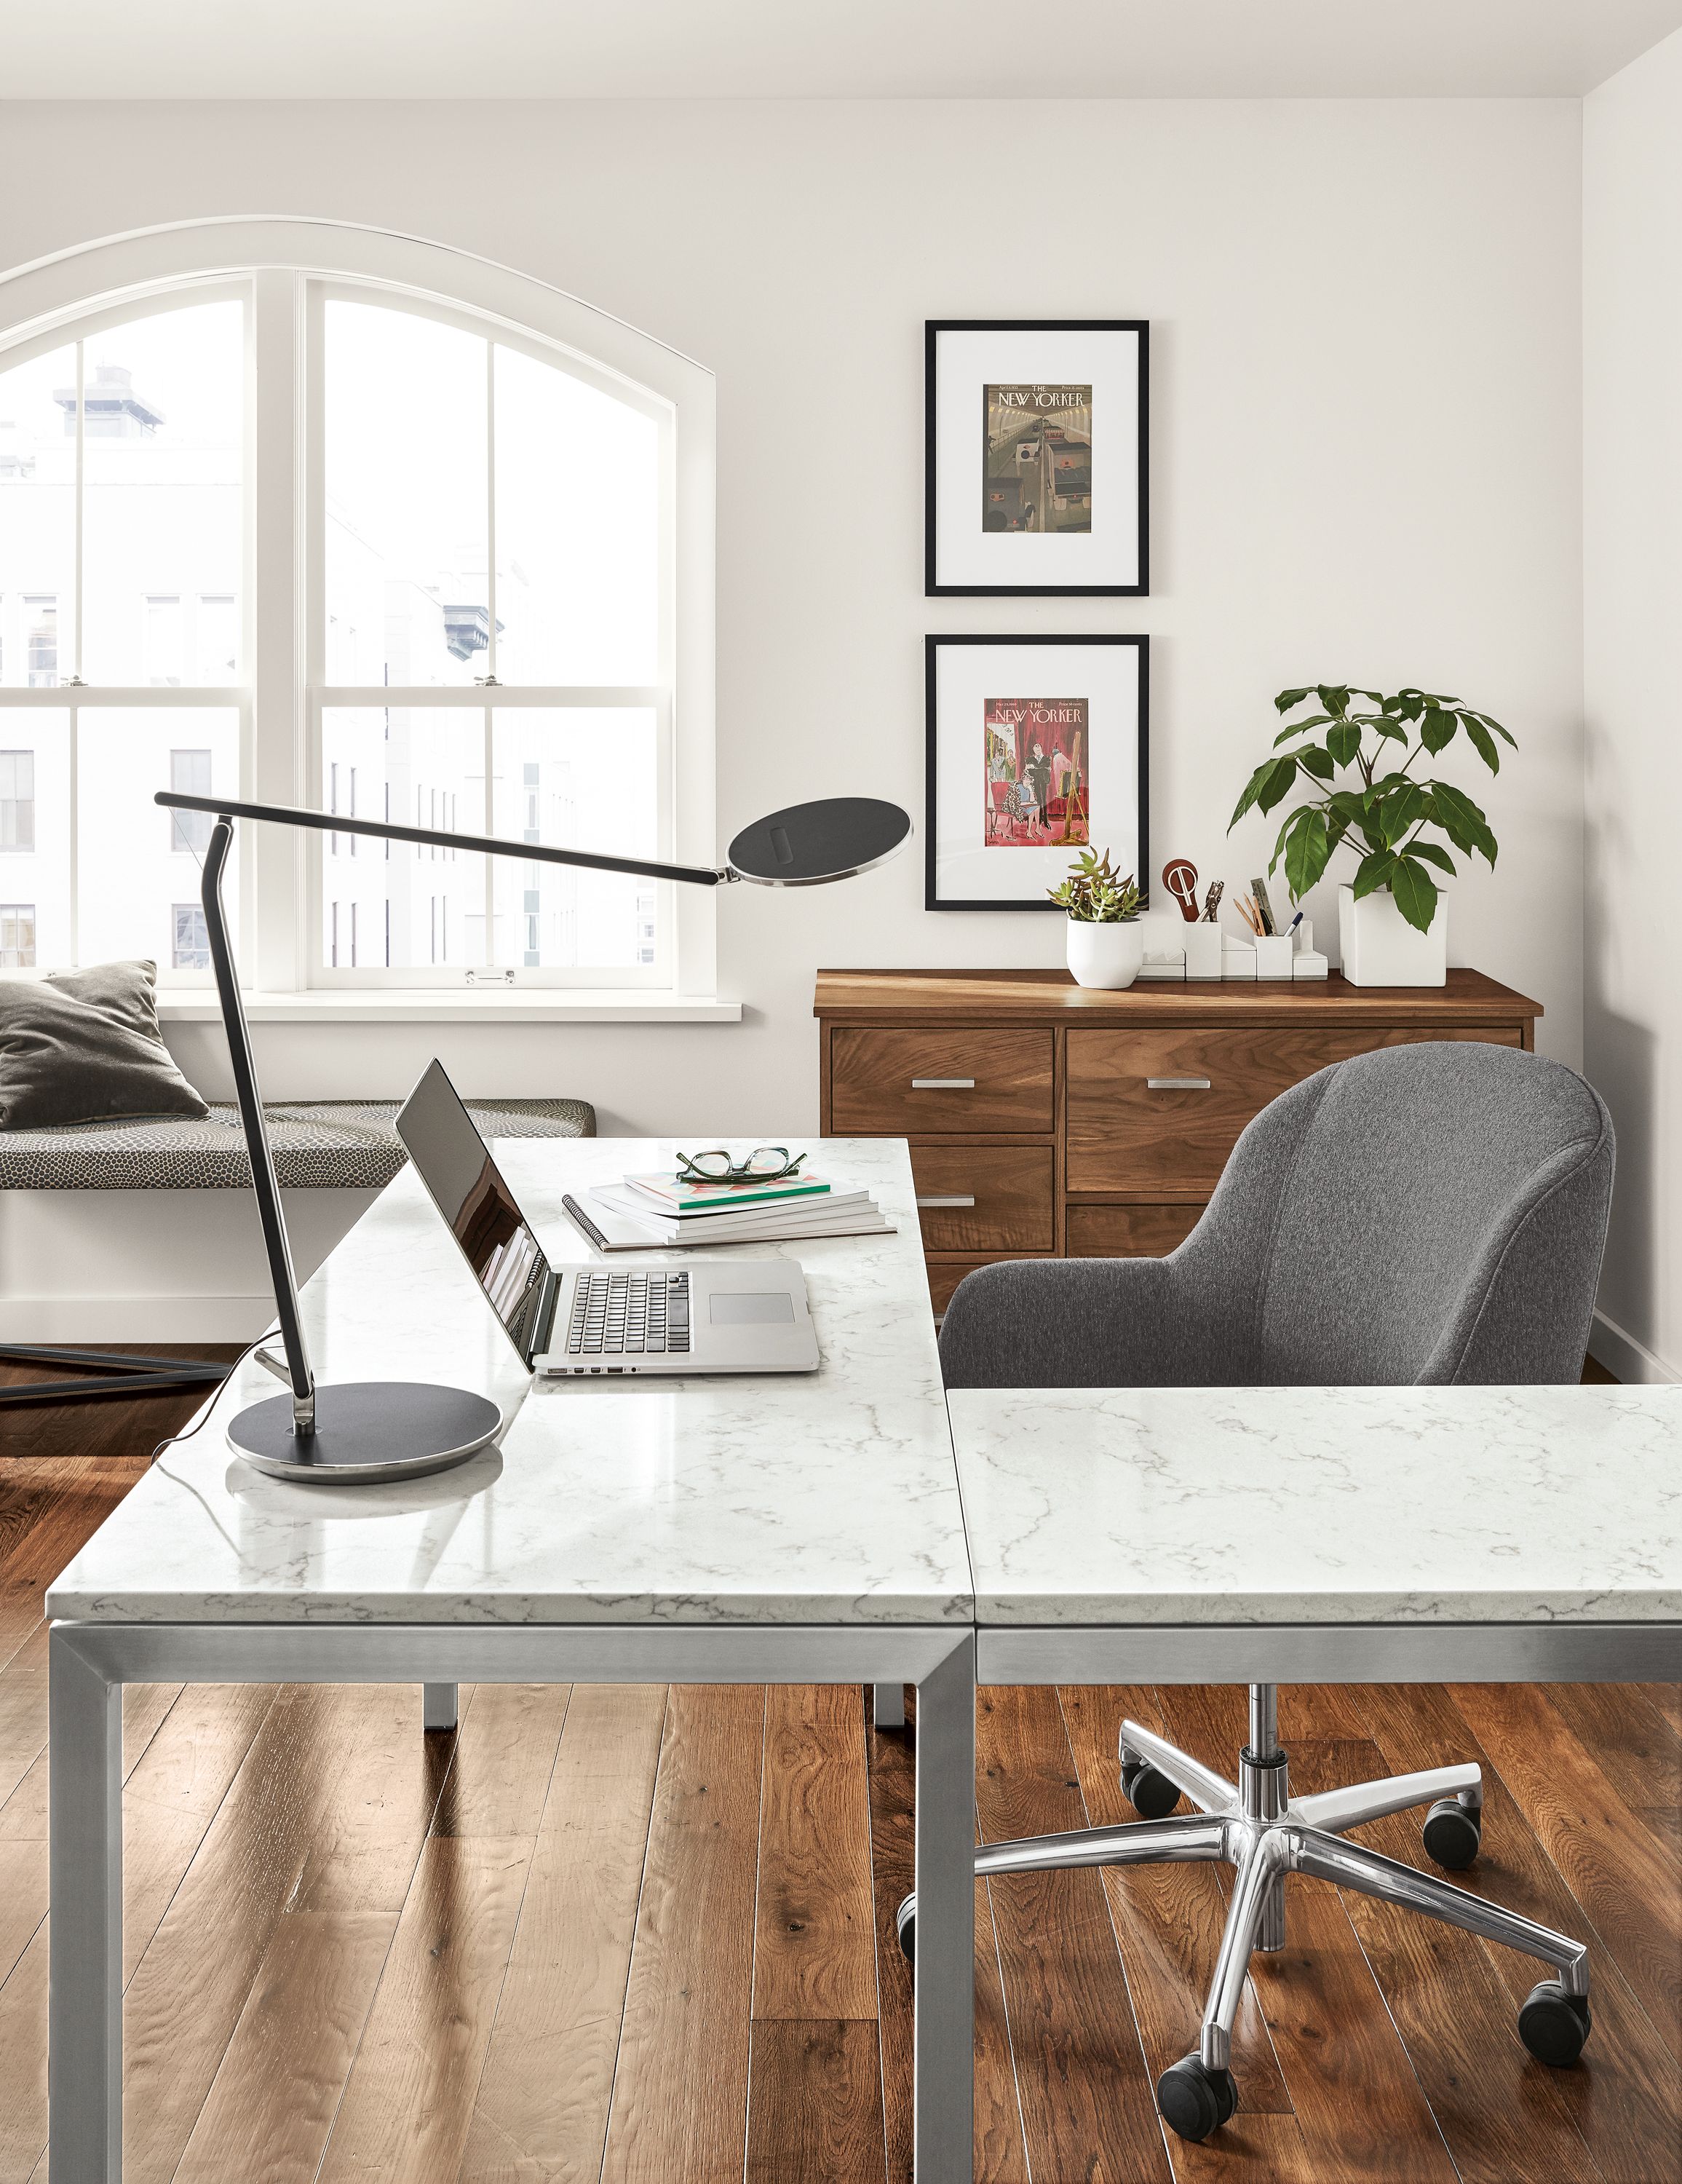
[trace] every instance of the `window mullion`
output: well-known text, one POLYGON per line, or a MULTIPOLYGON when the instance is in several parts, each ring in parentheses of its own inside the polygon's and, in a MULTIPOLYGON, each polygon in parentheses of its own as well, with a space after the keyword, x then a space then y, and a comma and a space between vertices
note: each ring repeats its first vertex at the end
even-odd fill
MULTIPOLYGON (((303 801, 304 718, 302 629, 304 599, 304 430, 318 431, 317 407, 306 387, 304 278, 290 271, 265 270, 254 276, 253 292, 247 526, 254 734, 254 789, 258 800, 289 804, 303 801)), ((245 978, 264 991, 294 991, 305 985, 303 950, 306 852, 295 830, 250 827, 242 845, 254 863, 255 944, 242 950, 245 978)))

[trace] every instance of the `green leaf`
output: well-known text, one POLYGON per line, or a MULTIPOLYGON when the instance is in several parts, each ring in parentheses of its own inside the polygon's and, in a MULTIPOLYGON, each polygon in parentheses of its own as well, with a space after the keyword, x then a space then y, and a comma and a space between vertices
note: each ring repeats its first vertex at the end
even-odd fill
POLYGON ((1362 859, 1353 883, 1354 899, 1359 900, 1387 886, 1397 861, 1393 852, 1387 849, 1373 852, 1362 859))
POLYGON ((1282 714, 1289 710, 1309 694, 1309 685, 1298 688, 1284 691, 1278 694, 1273 701, 1277 710, 1282 714))
POLYGON ((1457 849, 1482 855, 1493 868, 1498 848, 1482 810, 1463 792, 1446 783, 1431 783, 1432 816, 1443 827, 1457 849))
POLYGON ((1429 802, 1428 792, 1417 783, 1410 783, 1384 800, 1378 812, 1387 844, 1397 848, 1425 812, 1429 802))
POLYGON ((1453 877, 1457 870, 1448 853, 1437 844, 1422 840, 1416 840, 1408 845, 1407 855, 1412 857, 1425 860, 1453 877))
POLYGON ((1362 725, 1371 725, 1381 738, 1397 740, 1406 744, 1408 739, 1407 733, 1396 721, 1384 715, 1370 716, 1362 725))
POLYGON ((1350 694, 1348 688, 1342 686, 1317 686, 1317 694, 1322 705, 1328 713, 1340 717, 1346 712, 1350 694))
POLYGON ((1351 764, 1360 749, 1362 732, 1356 724, 1339 720, 1327 732, 1326 747, 1335 766, 1341 767, 1351 764))
POLYGON ((1518 749, 1517 740, 1504 726, 1490 716, 1479 714, 1475 716, 1489 728, 1507 743, 1510 747, 1518 749))
POLYGON ((1228 822, 1228 833, 1255 802, 1263 783, 1269 777, 1278 761, 1271 758, 1256 767, 1246 785, 1228 822))
POLYGON ((1297 762, 1295 755, 1285 754, 1270 762, 1267 777, 1257 792, 1256 801, 1259 810, 1265 813, 1278 805, 1290 791, 1296 777, 1297 762))
POLYGON ((1298 814, 1286 844, 1284 858, 1287 883, 1292 899, 1300 900, 1323 875, 1331 851, 1325 812, 1312 807, 1298 814))
POLYGON ((1424 704, 1423 694, 1410 688, 1398 692, 1390 704, 1399 717, 1412 722, 1417 722, 1424 704))
POLYGON ((1451 712, 1445 712, 1433 704, 1424 706, 1420 728, 1421 741, 1427 752, 1434 756, 1452 740, 1457 727, 1456 716, 1451 712))
POLYGON ((1461 716, 1468 737, 1492 773, 1498 773, 1500 769, 1499 755, 1493 739, 1479 717, 1470 714, 1461 716))
POLYGON ((1423 866, 1411 855, 1396 858, 1390 881, 1392 894, 1405 920, 1423 933, 1429 930, 1435 914, 1438 900, 1438 888, 1423 866))
POLYGON ((1295 753, 1298 765, 1317 780, 1328 782, 1333 777, 1334 767, 1329 753, 1316 744, 1295 753))
POLYGON ((1294 738, 1326 723, 1332 717, 1323 712, 1306 718, 1284 728, 1274 739, 1274 748, 1294 738))

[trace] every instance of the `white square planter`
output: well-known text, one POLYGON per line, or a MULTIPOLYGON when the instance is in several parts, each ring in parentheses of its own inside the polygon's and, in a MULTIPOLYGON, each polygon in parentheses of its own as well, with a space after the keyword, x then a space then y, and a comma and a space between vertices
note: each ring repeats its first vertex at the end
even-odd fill
POLYGON ((1446 983, 1446 899, 1440 895, 1430 928, 1423 934, 1404 919, 1389 890, 1377 891, 1356 901, 1351 886, 1345 884, 1339 890, 1339 936, 1343 974, 1351 983, 1363 986, 1441 986, 1446 983))

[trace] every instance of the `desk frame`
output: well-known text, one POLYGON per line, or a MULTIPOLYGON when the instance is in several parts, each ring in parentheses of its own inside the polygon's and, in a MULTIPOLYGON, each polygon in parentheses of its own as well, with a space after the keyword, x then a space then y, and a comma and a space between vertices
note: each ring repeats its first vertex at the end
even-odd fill
POLYGON ((917 2184, 970 2184, 972 2133, 975 1632, 972 1625, 694 1625, 58 1622, 50 1633, 51 1853, 50 2184, 120 2184, 122 2149, 122 1687, 128 1682, 273 1683, 644 1682, 915 1683, 918 1689, 915 1836, 919 1942, 915 1963, 914 2164, 917 2184))

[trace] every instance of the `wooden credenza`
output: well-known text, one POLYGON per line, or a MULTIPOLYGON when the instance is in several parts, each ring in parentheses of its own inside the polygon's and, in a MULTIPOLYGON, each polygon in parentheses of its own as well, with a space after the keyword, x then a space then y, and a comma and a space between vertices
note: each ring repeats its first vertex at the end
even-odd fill
POLYGON ((815 1005, 821 1036, 821 1126, 825 1134, 909 1138, 933 1301, 938 1313, 966 1272, 992 1261, 1039 1256, 1159 1256, 1173 1249, 1195 1226, 1242 1128, 1272 1098, 1330 1062, 1381 1046, 1424 1039, 1479 1039, 1531 1049, 1540 1005, 1474 971, 1457 969, 1442 989, 1353 988, 1335 974, 1324 981, 1140 984, 1119 993, 1081 989, 1063 972, 819 972, 815 1005))

